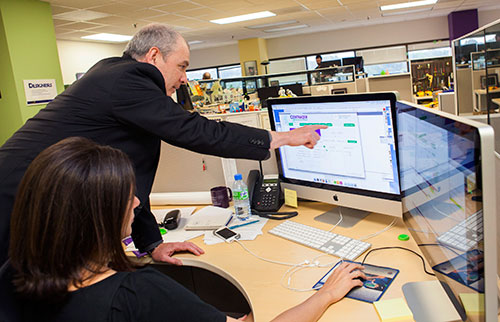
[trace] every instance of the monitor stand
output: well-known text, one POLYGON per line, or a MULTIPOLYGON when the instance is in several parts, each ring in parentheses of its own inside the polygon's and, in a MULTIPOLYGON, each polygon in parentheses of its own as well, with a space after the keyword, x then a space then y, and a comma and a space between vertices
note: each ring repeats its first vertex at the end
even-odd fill
POLYGON ((453 294, 450 298, 446 292, 452 292, 447 285, 443 284, 435 280, 433 281, 410 282, 403 285, 402 288, 406 301, 413 314, 413 317, 416 322, 440 322, 463 321, 467 320, 465 312, 459 303, 454 303, 451 301, 457 301, 453 294))
POLYGON ((347 228, 353 227, 356 224, 361 220, 367 216, 370 212, 362 210, 351 208, 337 206, 322 214, 314 218, 316 220, 325 223, 333 225, 337 224, 340 218, 340 211, 342 214, 342 221, 339 225, 340 227, 347 228))

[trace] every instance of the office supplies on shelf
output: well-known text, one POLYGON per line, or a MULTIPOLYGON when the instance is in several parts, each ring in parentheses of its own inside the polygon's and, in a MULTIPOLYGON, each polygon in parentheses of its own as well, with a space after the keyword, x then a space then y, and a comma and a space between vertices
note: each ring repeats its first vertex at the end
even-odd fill
POLYGON ((208 206, 201 209, 192 215, 189 220, 185 228, 187 230, 213 230, 225 225, 228 221, 228 220, 232 215, 232 210, 224 208, 212 206, 208 206))
POLYGON ((332 255, 350 260, 353 260, 359 256, 365 251, 371 247, 370 243, 365 242, 324 230, 287 220, 269 231, 272 234, 316 249, 332 255))
POLYGON ((483 240, 483 222, 482 209, 477 212, 469 216, 465 219, 453 227, 449 230, 437 237, 437 241, 441 243, 462 251, 467 251, 477 246, 479 241, 483 240))
POLYGON ((246 222, 228 227, 230 229, 234 229, 238 228, 252 224, 257 223, 260 221, 258 220, 253 220, 246 222))

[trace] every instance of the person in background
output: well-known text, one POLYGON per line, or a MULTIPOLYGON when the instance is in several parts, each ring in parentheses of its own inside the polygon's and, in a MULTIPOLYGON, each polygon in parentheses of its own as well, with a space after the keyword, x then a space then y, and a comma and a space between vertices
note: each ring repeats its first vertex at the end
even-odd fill
POLYGON ((208 80, 212 79, 211 74, 209 72, 205 72, 202 76, 203 81, 204 80, 208 80))
POLYGON ((243 158, 257 160, 269 158, 271 150, 283 145, 303 145, 312 148, 320 137, 314 130, 327 127, 312 125, 299 128, 289 132, 274 132, 233 123, 210 120, 198 114, 186 111, 170 97, 182 84, 187 82, 186 72, 190 59, 189 46, 178 32, 163 24, 151 24, 138 31, 128 44, 122 57, 112 57, 100 61, 32 118, 27 121, 0 149, 0 243, 4 246, 0 252, 0 265, 6 260, 9 237, 9 225, 14 197, 21 179, 30 162, 45 148, 67 137, 79 136, 120 149, 129 156, 136 172, 136 195, 140 201, 133 224, 132 237, 139 251, 149 253, 154 260, 179 265, 183 262, 170 256, 179 251, 189 251, 199 256, 204 250, 190 242, 178 243, 164 243, 156 221, 150 210, 149 198, 159 160, 161 141, 196 152, 228 158, 243 158))
MULTIPOLYGON (((12 227, 9 251, 10 261, 9 266, 14 292, 19 299, 14 308, 22 321, 236 321, 201 300, 195 295, 165 275, 149 267, 135 269, 126 256, 120 241, 131 232, 134 215, 133 209, 141 203, 135 195, 135 176, 133 166, 126 154, 109 146, 102 146, 84 138, 73 137, 62 140, 42 151, 31 163, 21 181, 13 209, 11 223, 12 227)), ((343 263, 329 278, 321 289, 302 303, 280 314, 275 321, 316 321, 329 305, 343 298, 349 290, 363 284, 358 278, 366 278, 362 271, 363 267, 352 263, 343 263)))
POLYGON ((316 69, 321 68, 322 58, 322 56, 320 55, 316 55, 316 62, 317 64, 316 69))

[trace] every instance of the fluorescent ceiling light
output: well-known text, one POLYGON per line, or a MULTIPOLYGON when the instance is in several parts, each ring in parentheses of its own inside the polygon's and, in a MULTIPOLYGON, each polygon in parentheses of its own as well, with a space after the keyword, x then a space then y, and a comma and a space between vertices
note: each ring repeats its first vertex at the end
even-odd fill
POLYGON ((203 41, 198 40, 194 40, 192 41, 188 41, 189 46, 190 45, 203 43, 203 41))
POLYGON ((428 7, 426 8, 420 8, 408 10, 394 11, 392 11, 382 12, 382 16, 385 17, 394 16, 404 14, 410 14, 424 12, 429 11, 433 8, 432 7, 428 7))
POLYGON ((287 20, 289 21, 284 21, 273 23, 264 24, 258 25, 246 26, 246 28, 253 29, 264 29, 270 27, 278 26, 282 25, 293 24, 299 22, 296 20, 287 20))
POLYGON ((381 6, 380 9, 383 11, 390 10, 394 10, 398 9, 415 7, 435 4, 438 0, 423 0, 421 1, 414 1, 401 3, 397 4, 381 6))
POLYGON ((133 36, 104 33, 101 33, 92 35, 84 36, 80 37, 84 39, 97 40, 107 41, 116 42, 124 42, 130 40, 133 36))
POLYGON ((253 13, 244 15, 236 16, 225 18, 213 20, 210 20, 210 22, 218 24, 226 24, 244 21, 262 18, 275 16, 277 15, 269 11, 263 11, 261 12, 253 13))
POLYGON ((303 25, 297 25, 285 27, 262 30, 265 32, 276 32, 292 30, 297 29, 306 28, 310 26, 306 24, 301 24, 303 25))

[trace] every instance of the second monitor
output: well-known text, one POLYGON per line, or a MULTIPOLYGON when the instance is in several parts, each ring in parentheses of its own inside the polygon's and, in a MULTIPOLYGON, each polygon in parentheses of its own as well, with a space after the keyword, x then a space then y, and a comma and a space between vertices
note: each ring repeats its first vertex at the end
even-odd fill
MULTIPOLYGON (((345 219, 351 212, 357 220, 370 212, 374 212, 401 217, 402 211, 400 196, 397 149, 395 135, 395 107, 396 97, 394 93, 365 93, 363 94, 275 99, 268 100, 268 107, 272 131, 288 131, 305 125, 314 124, 326 125, 328 129, 318 130, 320 139, 314 149, 285 146, 276 150, 278 163, 279 174, 285 188, 296 190, 299 197, 341 206, 341 211, 345 219)), ((334 224, 339 220, 337 214, 327 214, 325 220, 334 224)))

